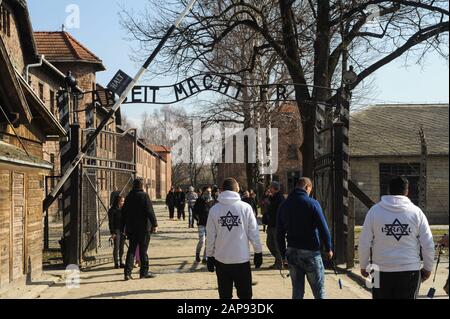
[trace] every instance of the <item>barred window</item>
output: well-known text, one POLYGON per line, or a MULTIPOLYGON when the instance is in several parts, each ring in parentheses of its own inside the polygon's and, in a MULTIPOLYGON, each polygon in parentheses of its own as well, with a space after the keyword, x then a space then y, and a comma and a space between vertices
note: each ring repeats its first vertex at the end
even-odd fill
POLYGON ((420 163, 399 163, 391 164, 381 163, 379 168, 380 174, 380 196, 384 196, 389 194, 389 184, 391 180, 399 176, 407 178, 409 182, 409 197, 414 204, 418 205, 419 201, 419 190, 418 186, 420 177, 420 163))

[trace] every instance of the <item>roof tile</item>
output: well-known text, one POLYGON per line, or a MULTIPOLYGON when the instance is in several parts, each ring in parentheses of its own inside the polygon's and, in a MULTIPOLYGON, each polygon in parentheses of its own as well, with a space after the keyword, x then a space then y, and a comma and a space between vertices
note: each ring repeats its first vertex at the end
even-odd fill
POLYGON ((88 49, 79 42, 67 32, 34 32, 38 53, 44 55, 49 62, 69 62, 78 61, 89 62, 97 64, 102 64, 102 61, 88 49))

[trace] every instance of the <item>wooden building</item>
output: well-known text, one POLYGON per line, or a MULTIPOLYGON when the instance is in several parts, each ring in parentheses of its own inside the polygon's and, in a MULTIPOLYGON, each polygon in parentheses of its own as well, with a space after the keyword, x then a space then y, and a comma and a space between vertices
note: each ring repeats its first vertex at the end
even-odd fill
POLYGON ((42 222, 43 218, 42 203, 44 196, 44 179, 54 167, 44 159, 44 143, 52 139, 64 137, 66 133, 55 117, 47 108, 25 78, 27 65, 39 63, 39 59, 32 35, 26 2, 15 0, 3 0, 0 9, 0 75, 0 289, 7 287, 12 283, 33 279, 40 276, 42 269, 42 255, 43 241, 42 222))

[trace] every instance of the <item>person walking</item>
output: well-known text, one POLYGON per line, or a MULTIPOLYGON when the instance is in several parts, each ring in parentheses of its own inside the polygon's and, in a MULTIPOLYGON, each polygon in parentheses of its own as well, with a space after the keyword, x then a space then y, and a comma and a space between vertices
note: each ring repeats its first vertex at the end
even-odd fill
POLYGON ((129 240, 129 248, 127 253, 125 269, 124 273, 126 282, 132 278, 131 274, 132 272, 136 248, 139 247, 139 252, 141 264, 140 267, 140 278, 154 278, 155 276, 149 272, 149 265, 148 250, 151 234, 157 232, 158 225, 152 203, 147 193, 143 189, 143 181, 140 179, 136 179, 133 183, 133 188, 126 198, 123 208, 124 229, 125 233, 129 240))
POLYGON ((365 278, 369 277, 369 266, 373 264, 375 272, 375 283, 372 293, 374 299, 417 299, 420 283, 429 279, 433 270, 435 247, 431 230, 427 218, 420 208, 413 204, 408 197, 409 183, 406 178, 399 177, 392 180, 389 185, 389 195, 382 197, 381 201, 370 209, 365 220, 359 243, 359 256, 361 268, 361 273, 365 278), (422 268, 421 255, 424 263, 422 268))
POLYGON ((196 263, 201 261, 206 265, 206 246, 205 248, 202 261, 201 258, 201 254, 202 250, 205 245, 206 237, 207 236, 206 229, 209 212, 210 209, 214 203, 212 195, 212 191, 211 187, 204 187, 201 196, 197 200, 193 208, 193 217, 197 222, 198 228, 199 240, 196 249, 196 263))
POLYGON ((267 215, 269 205, 270 203, 270 199, 271 195, 270 190, 271 189, 267 188, 260 202, 260 204, 262 216, 263 232, 266 232, 266 230, 268 222, 268 213, 267 215))
POLYGON ((249 204, 252 208, 256 218, 257 216, 257 205, 256 201, 251 195, 249 191, 245 191, 243 194, 243 196, 242 201, 249 204))
POLYGON ((277 237, 277 220, 278 210, 280 206, 285 200, 283 193, 282 195, 280 184, 277 182, 272 182, 270 186, 270 191, 271 195, 270 200, 266 214, 267 229, 266 230, 267 234, 267 238, 266 243, 269 250, 272 255, 275 259, 275 263, 269 269, 282 269, 282 257, 278 246, 277 237))
POLYGON ((195 193, 195 188, 191 186, 186 196, 186 198, 188 206, 188 216, 189 228, 194 228, 194 224, 193 211, 194 206, 198 198, 198 196, 196 192, 195 193))
POLYGON ((253 189, 250 189, 249 193, 250 197, 254 201, 256 209, 256 217, 258 217, 258 209, 257 211, 258 204, 258 197, 256 193, 253 189))
POLYGON ((207 265, 209 272, 216 272, 218 284, 219 295, 221 299, 232 299, 233 295, 233 285, 237 290, 238 299, 250 300, 253 296, 252 287, 252 275, 251 271, 249 241, 252 245, 254 250, 254 262, 256 270, 260 268, 263 261, 262 248, 259 235, 258 225, 251 206, 246 203, 242 202, 239 192, 239 186, 236 180, 232 178, 228 178, 224 182, 222 187, 223 191, 218 197, 218 203, 211 208, 210 211, 206 229, 208 235, 207 246, 207 265))
MULTIPOLYGON (((449 246, 449 235, 447 234, 445 234, 439 244, 443 247, 446 248, 450 247, 449 246)), ((449 295, 449 279, 447 279, 445 286, 443 288, 447 295, 449 295)))
POLYGON ((219 202, 218 201, 218 198, 220 194, 220 190, 218 186, 216 185, 215 184, 212 188, 212 196, 215 203, 219 202))
POLYGON ((166 206, 168 207, 169 213, 169 218, 170 220, 174 220, 175 206, 175 191, 173 187, 171 187, 166 197, 166 206))
POLYGON ((124 228, 122 214, 122 208, 124 204, 124 197, 117 195, 114 198, 112 207, 108 210, 108 216, 109 228, 113 242, 113 257, 114 261, 115 269, 124 268, 123 258, 125 241, 124 228))
POLYGON ((181 220, 182 217, 184 221, 185 219, 185 211, 186 199, 186 195, 183 191, 181 187, 178 187, 176 192, 175 193, 175 205, 177 209, 177 219, 180 220, 181 220))
POLYGON ((295 190, 289 195, 287 199, 280 207, 278 218, 277 231, 279 248, 285 264, 289 267, 293 290, 293 299, 303 299, 305 291, 305 275, 310 285, 315 299, 325 299, 325 270, 321 254, 321 244, 325 246, 327 260, 332 260, 333 256, 331 237, 325 217, 319 202, 310 197, 313 189, 313 184, 309 178, 301 178, 298 182, 295 190))

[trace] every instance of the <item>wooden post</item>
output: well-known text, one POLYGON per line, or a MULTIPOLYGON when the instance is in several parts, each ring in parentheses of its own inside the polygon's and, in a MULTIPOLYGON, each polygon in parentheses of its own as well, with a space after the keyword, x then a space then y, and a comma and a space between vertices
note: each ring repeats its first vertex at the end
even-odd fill
POLYGON ((425 213, 427 206, 427 163, 428 151, 426 137, 422 125, 419 131, 419 133, 421 144, 421 161, 420 166, 419 189, 419 206, 425 213))

